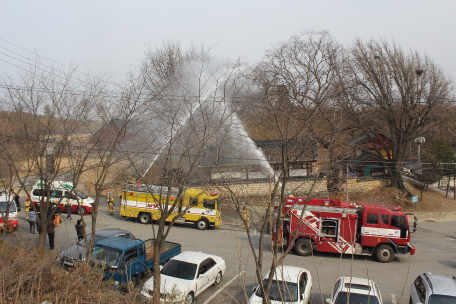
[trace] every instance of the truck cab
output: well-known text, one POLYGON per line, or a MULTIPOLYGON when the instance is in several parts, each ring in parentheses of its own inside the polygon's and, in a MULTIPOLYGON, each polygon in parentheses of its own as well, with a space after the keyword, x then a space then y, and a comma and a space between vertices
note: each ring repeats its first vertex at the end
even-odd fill
MULTIPOLYGON (((132 286, 136 286, 141 278, 148 270, 153 268, 154 239, 149 239, 145 241, 137 239, 131 239, 113 236, 100 241, 94 245, 90 258, 91 266, 102 266, 104 270, 104 276, 103 280, 112 280, 114 285, 125 287, 128 283, 132 286)), ((162 252, 160 256, 160 263, 164 263, 181 252, 181 245, 179 244, 165 241, 163 245, 162 252)))

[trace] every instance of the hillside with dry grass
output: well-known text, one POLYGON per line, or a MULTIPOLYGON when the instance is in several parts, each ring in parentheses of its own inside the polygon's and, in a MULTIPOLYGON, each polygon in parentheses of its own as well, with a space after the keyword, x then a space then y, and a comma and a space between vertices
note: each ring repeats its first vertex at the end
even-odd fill
MULTIPOLYGON (((446 198, 444 194, 431 190, 423 191, 423 197, 421 201, 421 192, 419 188, 407 182, 405 182, 407 189, 411 192, 413 196, 418 196, 419 200, 416 204, 402 192, 391 187, 384 187, 373 190, 366 193, 349 193, 349 202, 370 203, 388 205, 393 205, 402 207, 404 211, 419 212, 439 212, 456 211, 456 201, 450 194, 446 198)), ((346 200, 346 193, 338 193, 340 194, 330 196, 333 198, 338 198, 344 201, 346 200)))

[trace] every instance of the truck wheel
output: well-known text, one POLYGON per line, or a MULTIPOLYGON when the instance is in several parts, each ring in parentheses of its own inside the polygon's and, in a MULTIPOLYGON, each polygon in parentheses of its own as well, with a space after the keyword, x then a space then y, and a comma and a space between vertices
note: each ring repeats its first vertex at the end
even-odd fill
POLYGON ((208 228, 208 224, 206 220, 202 219, 201 219, 196 222, 196 227, 200 230, 204 230, 208 228))
POLYGON ((185 304, 192 304, 194 299, 194 297, 193 292, 190 292, 187 296, 185 302, 185 304))
POLYGON ((220 271, 217 275, 215 279, 214 285, 219 285, 220 282, 222 278, 222 272, 220 271))
POLYGON ((311 241, 307 238, 302 238, 298 240, 295 245, 295 252, 299 255, 303 256, 307 256, 311 254, 313 249, 311 241))
POLYGON ((377 259, 379 261, 383 263, 387 263, 391 261, 394 257, 394 252, 391 246, 384 244, 378 246, 375 252, 375 256, 377 259))
POLYGON ((140 223, 145 224, 149 224, 151 220, 151 217, 149 213, 142 213, 139 215, 139 219, 140 223))
POLYGON ((83 207, 82 206, 78 208, 78 214, 81 215, 85 215, 87 212, 87 210, 83 207))
POLYGON ((139 279, 138 275, 135 275, 131 277, 129 282, 130 286, 130 289, 132 289, 139 285, 139 279))

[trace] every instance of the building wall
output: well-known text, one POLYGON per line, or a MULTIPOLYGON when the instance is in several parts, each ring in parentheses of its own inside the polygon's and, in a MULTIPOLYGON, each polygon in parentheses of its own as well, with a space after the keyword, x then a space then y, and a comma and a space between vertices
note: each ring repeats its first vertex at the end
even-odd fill
MULTIPOLYGON (((313 187, 312 193, 313 191, 314 196, 323 197, 328 197, 327 184, 327 179, 321 179, 316 181, 310 180, 291 181, 287 182, 286 191, 290 191, 294 196, 308 196, 310 189, 313 187)), ((266 182, 258 182, 256 183, 248 183, 230 184, 229 187, 236 195, 255 196, 268 196, 272 192, 274 184, 266 182)), ((222 196, 230 194, 226 186, 210 186, 208 190, 213 191, 220 193, 222 196)))
MULTIPOLYGON (((348 191, 361 192, 368 192, 372 190, 376 189, 380 187, 385 187, 390 185, 392 181, 388 178, 384 179, 375 179, 361 180, 357 180, 356 178, 352 178, 348 180, 348 191)), ((343 183, 341 187, 341 188, 345 190, 346 188, 346 183, 343 183)))

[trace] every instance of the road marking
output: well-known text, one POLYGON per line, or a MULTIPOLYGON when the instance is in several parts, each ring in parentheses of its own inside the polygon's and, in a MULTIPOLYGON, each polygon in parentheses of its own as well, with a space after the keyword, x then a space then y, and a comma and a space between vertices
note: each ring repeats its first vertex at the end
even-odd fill
POLYGON ((396 297, 396 295, 395 294, 391 294, 392 303, 395 304, 397 304, 396 297))
POLYGON ((229 285, 238 277, 246 271, 242 271, 234 277, 224 285, 216 292, 209 298, 202 304, 208 304, 212 300, 229 285))

